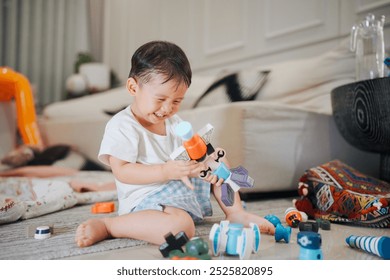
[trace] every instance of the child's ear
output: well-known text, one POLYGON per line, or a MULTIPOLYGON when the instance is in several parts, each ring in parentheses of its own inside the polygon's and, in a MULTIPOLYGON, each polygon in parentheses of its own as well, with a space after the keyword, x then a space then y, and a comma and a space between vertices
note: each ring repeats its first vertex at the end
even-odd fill
POLYGON ((126 85, 126 87, 129 93, 134 96, 138 90, 139 87, 137 82, 134 78, 130 77, 131 78, 128 78, 126 85))

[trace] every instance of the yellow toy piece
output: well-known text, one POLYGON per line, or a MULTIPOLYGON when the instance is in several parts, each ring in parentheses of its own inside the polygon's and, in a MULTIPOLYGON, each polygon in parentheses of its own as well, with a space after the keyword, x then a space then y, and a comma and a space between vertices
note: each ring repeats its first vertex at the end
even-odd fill
POLYGON ((30 84, 27 78, 21 74, 12 70, 12 69, 5 67, 0 67, 0 102, 6 102, 15 98, 18 128, 24 144, 37 146, 41 148, 43 144, 42 140, 36 119, 36 113, 34 105, 34 100, 30 84))

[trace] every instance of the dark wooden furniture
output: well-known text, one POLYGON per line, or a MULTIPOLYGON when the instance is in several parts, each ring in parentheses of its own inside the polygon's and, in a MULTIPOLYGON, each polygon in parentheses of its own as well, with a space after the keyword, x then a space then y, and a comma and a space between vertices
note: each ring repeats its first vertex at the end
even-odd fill
POLYGON ((358 148, 366 151, 380 153, 380 178, 390 183, 390 77, 376 79, 366 80, 344 85, 336 88, 332 90, 331 95, 333 113, 336 124, 341 134, 349 143, 358 148))

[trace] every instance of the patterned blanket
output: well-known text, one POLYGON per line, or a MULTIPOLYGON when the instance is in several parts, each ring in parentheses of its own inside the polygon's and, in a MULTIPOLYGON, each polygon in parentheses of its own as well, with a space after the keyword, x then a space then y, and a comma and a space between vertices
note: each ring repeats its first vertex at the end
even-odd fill
POLYGON ((375 178, 363 174, 342 162, 338 160, 334 160, 316 167, 310 168, 300 179, 298 190, 301 197, 295 203, 296 208, 307 213, 310 218, 320 218, 340 223, 345 223, 362 226, 373 227, 390 227, 390 184, 375 178))

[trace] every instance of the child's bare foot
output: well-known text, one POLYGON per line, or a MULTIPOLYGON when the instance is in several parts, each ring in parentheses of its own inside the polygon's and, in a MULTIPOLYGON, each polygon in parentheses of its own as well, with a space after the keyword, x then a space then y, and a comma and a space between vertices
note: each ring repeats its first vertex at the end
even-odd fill
POLYGON ((78 227, 76 231, 75 241, 79 247, 85 247, 90 246, 98 242, 111 237, 108 231, 105 223, 103 219, 90 219, 78 226, 78 227))
POLYGON ((226 217, 230 222, 234 223, 238 223, 242 224, 246 227, 248 227, 250 223, 254 223, 258 225, 261 232, 262 233, 273 235, 275 234, 275 226, 267 220, 255 214, 244 211, 236 211, 232 213, 231 213, 226 217))

